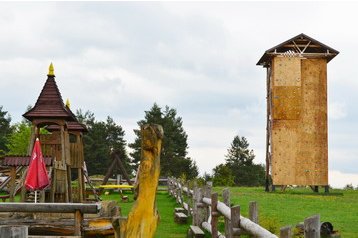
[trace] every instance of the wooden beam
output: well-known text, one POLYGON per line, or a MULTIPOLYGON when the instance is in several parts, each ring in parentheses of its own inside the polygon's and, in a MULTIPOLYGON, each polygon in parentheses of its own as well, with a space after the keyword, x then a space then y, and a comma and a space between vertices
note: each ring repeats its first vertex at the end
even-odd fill
POLYGON ((73 213, 77 210, 81 211, 82 213, 97 214, 101 208, 101 204, 95 204, 73 203, 19 203, 1 203, 0 212, 27 212, 31 213, 35 212, 44 213, 73 213))

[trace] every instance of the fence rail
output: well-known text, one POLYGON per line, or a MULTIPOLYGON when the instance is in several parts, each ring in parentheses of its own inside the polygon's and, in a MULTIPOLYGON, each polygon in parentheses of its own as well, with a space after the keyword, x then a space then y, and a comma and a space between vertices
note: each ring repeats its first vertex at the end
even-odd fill
POLYGON ((192 190, 181 184, 177 179, 170 178, 168 181, 169 194, 175 197, 177 202, 182 205, 187 212, 187 214, 193 216, 193 225, 198 226, 206 230, 213 235, 211 237, 225 238, 229 238, 247 233, 258 238, 262 237, 269 238, 276 238, 278 237, 251 220, 240 215, 240 206, 230 207, 230 196, 228 188, 223 192, 224 202, 218 201, 218 193, 212 193, 210 185, 200 188, 196 187, 192 190), (218 218, 223 215, 225 222, 225 236, 218 231, 218 218), (188 199, 184 202, 184 192, 188 199))
MULTIPOLYGON (((237 237, 244 234, 248 234, 250 237, 261 238, 277 238, 277 236, 259 225, 258 224, 258 207, 256 202, 249 202, 249 219, 240 215, 240 205, 231 206, 230 199, 230 192, 228 188, 224 189, 222 195, 223 201, 218 201, 218 194, 211 191, 211 183, 200 188, 196 186, 192 189, 189 188, 188 184, 184 185, 178 179, 172 178, 168 178, 168 191, 171 196, 175 197, 176 201, 184 208, 188 216, 192 216, 192 222, 193 226, 198 227, 207 231, 215 238, 228 238, 237 237), (223 216, 225 224, 225 230, 223 234, 218 231, 218 217, 223 216)), ((340 237, 339 234, 335 234, 332 230, 327 231, 320 221, 320 215, 316 215, 306 218, 301 228, 302 234, 306 238, 319 238, 322 233, 328 235, 324 237, 340 237)), ((280 238, 291 238, 293 234, 291 225, 280 228, 280 238)))

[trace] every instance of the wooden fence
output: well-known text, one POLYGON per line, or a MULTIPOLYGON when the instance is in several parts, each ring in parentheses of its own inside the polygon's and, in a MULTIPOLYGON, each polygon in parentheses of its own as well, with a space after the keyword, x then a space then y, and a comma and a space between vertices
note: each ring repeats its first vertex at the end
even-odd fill
MULTIPOLYGON (((264 228, 258 225, 258 206, 256 202, 249 202, 249 219, 240 215, 240 205, 231 206, 230 201, 230 193, 228 188, 224 189, 222 194, 223 202, 218 200, 218 193, 212 193, 210 183, 201 188, 196 186, 192 189, 184 185, 178 180, 174 178, 168 178, 168 191, 171 196, 175 197, 176 201, 183 207, 187 216, 192 216, 192 225, 189 229, 189 233, 191 237, 204 237, 200 235, 196 236, 197 231, 203 229, 210 233, 213 238, 227 238, 238 237, 245 234, 251 237, 261 238, 273 238, 277 236, 264 228), (223 216, 225 225, 225 229, 224 234, 220 233, 218 229, 218 221, 220 216, 223 216)), ((311 217, 306 218, 301 227, 302 233, 305 238, 319 238, 321 234, 321 224, 319 214, 311 217)), ((293 234, 291 226, 287 226, 280 229, 280 238, 291 238, 293 234)), ((334 236, 326 236, 330 237, 334 236)))

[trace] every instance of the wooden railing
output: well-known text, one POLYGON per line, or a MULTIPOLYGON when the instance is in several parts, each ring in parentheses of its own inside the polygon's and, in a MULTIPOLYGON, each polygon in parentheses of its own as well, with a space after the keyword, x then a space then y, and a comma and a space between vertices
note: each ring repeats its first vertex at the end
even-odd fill
MULTIPOLYGON (((218 200, 218 193, 212 193, 210 185, 200 188, 196 187, 192 190, 187 187, 182 185, 178 180, 171 178, 168 181, 169 194, 175 197, 178 203, 182 205, 189 215, 192 215, 193 225, 201 227, 213 235, 211 236, 217 238, 229 238, 243 234, 249 234, 256 237, 275 238, 278 237, 257 224, 253 221, 240 215, 240 206, 230 207, 230 196, 229 189, 225 189, 223 192, 224 203, 218 200), (223 215, 225 222, 225 236, 218 231, 218 218, 223 215), (184 200, 184 193, 186 193, 188 200, 186 203, 184 200)), ((250 217, 257 217, 257 209, 251 209, 250 217)), ((257 208, 256 203, 252 203, 249 207, 257 208)))
MULTIPOLYGON (((249 202, 249 219, 240 215, 240 206, 238 205, 231 207, 230 200, 230 192, 228 188, 224 189, 222 194, 223 200, 222 202, 218 200, 218 193, 212 193, 210 183, 201 188, 196 186, 192 189, 184 185, 178 180, 174 178, 168 178, 168 191, 170 195, 176 198, 177 203, 181 205, 185 210, 188 216, 192 216, 192 223, 195 227, 199 227, 207 231, 215 238, 230 238, 239 236, 243 234, 251 235, 249 237, 265 238, 278 237, 259 225, 258 224, 258 206, 256 202, 249 202), (224 217, 225 228, 224 235, 218 231, 218 219, 220 216, 224 217)), ((303 223, 296 226, 306 238, 319 238, 323 229, 326 229, 320 221, 320 215, 315 215, 305 219, 303 223)), ((293 234, 292 226, 287 226, 280 229, 280 238, 291 238, 293 234)), ((322 232, 329 234, 333 230, 329 230, 322 232)), ((340 237, 335 235, 329 236, 329 235, 325 237, 340 237)), ((332 226, 328 221, 327 223, 332 226)))

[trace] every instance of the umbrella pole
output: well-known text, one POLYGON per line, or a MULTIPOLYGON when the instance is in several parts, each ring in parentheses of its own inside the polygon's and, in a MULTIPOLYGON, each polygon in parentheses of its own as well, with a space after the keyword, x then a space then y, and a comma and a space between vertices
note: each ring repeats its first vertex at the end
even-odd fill
POLYGON ((37 203, 37 190, 35 190, 35 203, 37 203))

